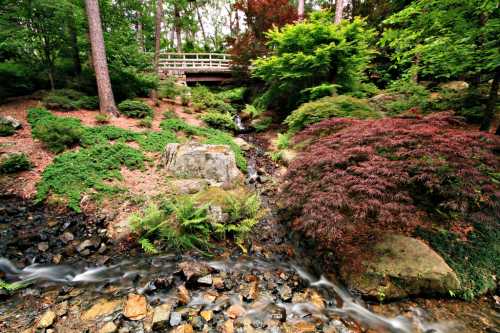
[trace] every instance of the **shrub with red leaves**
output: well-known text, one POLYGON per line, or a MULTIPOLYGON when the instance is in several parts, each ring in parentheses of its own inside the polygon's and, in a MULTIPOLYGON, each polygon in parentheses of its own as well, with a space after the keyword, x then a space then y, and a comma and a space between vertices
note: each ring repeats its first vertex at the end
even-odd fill
POLYGON ((475 223, 500 223, 500 137, 461 128, 459 120, 450 113, 438 113, 425 117, 415 117, 411 119, 395 118, 375 120, 331 119, 311 126, 296 136, 295 143, 301 143, 306 146, 302 155, 291 164, 282 189, 283 203, 295 229, 304 232, 325 247, 346 251, 373 238, 388 232, 411 234, 417 226, 426 227, 437 224, 441 227, 467 230, 475 223))
POLYGON ((265 33, 274 26, 281 27, 289 23, 292 23, 298 19, 296 8, 287 0, 239 0, 233 5, 236 10, 242 11, 245 14, 248 30, 239 36, 229 41, 231 45, 230 53, 233 57, 233 61, 240 70, 246 70, 252 60, 265 54, 267 50, 265 33))

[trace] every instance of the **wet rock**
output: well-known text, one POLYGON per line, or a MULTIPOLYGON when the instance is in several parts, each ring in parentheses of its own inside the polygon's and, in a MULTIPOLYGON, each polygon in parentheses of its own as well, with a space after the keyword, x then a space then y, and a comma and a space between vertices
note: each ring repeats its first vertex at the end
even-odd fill
POLYGON ((180 270, 186 278, 188 281, 192 278, 198 278, 207 275, 213 271, 213 269, 209 266, 203 263, 194 261, 187 261, 179 264, 178 266, 180 270))
POLYGON ((101 328, 98 332, 99 333, 113 333, 117 332, 118 329, 116 325, 112 322, 108 322, 103 326, 101 328))
POLYGON ((42 314, 38 321, 37 328, 42 328, 40 329, 51 327, 54 322, 57 316, 55 312, 51 310, 48 310, 42 314))
POLYGON ((190 294, 186 287, 183 285, 182 285, 177 288, 177 294, 180 303, 186 305, 190 303, 191 299, 190 294))
POLYGON ((256 281, 254 281, 248 284, 249 285, 244 286, 241 292, 242 295, 245 300, 248 301, 256 300, 258 297, 259 290, 258 287, 258 282, 256 281))
POLYGON ((236 162, 234 154, 228 146, 220 145, 206 145, 195 143, 189 143, 185 144, 168 144, 163 154, 162 160, 167 170, 171 172, 175 175, 184 178, 201 178, 214 181, 218 183, 228 183, 233 184, 243 179, 243 175, 236 166, 236 162))
POLYGON ((60 254, 56 254, 58 255, 54 255, 52 259, 52 262, 57 265, 61 263, 62 259, 62 255, 60 254))
POLYGON ((189 324, 185 324, 178 326, 178 327, 171 331, 171 333, 192 333, 194 332, 193 327, 189 324))
POLYGON ((120 300, 106 301, 108 300, 101 300, 96 304, 95 304, 81 315, 81 319, 84 321, 92 321, 100 317, 106 316, 118 311, 122 308, 122 301, 120 300))
POLYGON ((56 315, 60 317, 65 315, 68 311, 69 305, 68 301, 65 301, 60 303, 55 306, 55 311, 56 315))
POLYGON ((68 243, 74 240, 75 239, 74 235, 71 232, 67 231, 60 236, 60 238, 64 243, 68 243))
POLYGON ((88 240, 85 240, 77 246, 77 251, 83 254, 83 252, 87 250, 90 251, 90 248, 96 248, 99 246, 99 242, 96 240, 86 239, 88 240))
POLYGON ((172 312, 170 315, 170 322, 169 320, 170 326, 174 327, 179 325, 180 324, 182 320, 182 316, 180 312, 172 312))
POLYGON ((172 307, 172 305, 170 304, 162 304, 162 305, 155 307, 154 310, 152 324, 154 329, 164 329, 169 320, 172 307))
POLYGON ((18 120, 13 117, 9 116, 0 116, 0 124, 4 125, 8 125, 12 126, 15 130, 22 128, 22 123, 18 120))
POLYGON ((198 316, 192 317, 191 324, 194 329, 199 331, 200 330, 203 328, 205 323, 202 317, 198 316))
POLYGON ((145 297, 141 295, 129 294, 125 305, 124 312, 123 311, 124 316, 131 320, 141 320, 145 318, 147 313, 147 302, 145 297))
POLYGON ((46 242, 41 242, 43 243, 39 243, 38 246, 37 245, 39 251, 44 252, 48 250, 49 248, 49 244, 46 242))
POLYGON ((212 320, 213 316, 213 311, 209 310, 205 310, 200 312, 200 315, 206 322, 210 322, 212 320))
POLYGON ((233 320, 226 320, 228 321, 224 322, 222 329, 222 333, 234 333, 235 329, 234 328, 234 324, 233 320))
POLYGON ((237 137, 233 139, 234 143, 236 143, 242 150, 247 151, 251 149, 252 147, 252 145, 250 144, 245 140, 241 138, 237 137))
POLYGON ((213 280, 212 279, 212 275, 208 274, 210 275, 207 275, 198 279, 197 282, 202 285, 212 285, 213 280))
MULTIPOLYGON (((448 294, 450 290, 456 290, 461 286, 455 273, 437 253, 421 240, 404 236, 393 235, 387 237, 373 247, 373 259, 362 262, 362 269, 354 271, 350 269, 353 265, 350 261, 343 262, 340 270, 342 279, 346 282, 349 288, 357 290, 363 295, 370 297, 382 299, 394 299, 406 297, 411 295, 432 294, 448 294)), ((351 261, 358 258, 350 258, 351 261)))
POLYGON ((235 305, 232 305, 228 308, 227 313, 228 317, 232 319, 235 319, 244 315, 246 312, 245 308, 238 304, 233 304, 235 305))
POLYGON ((292 289, 286 284, 280 288, 279 293, 281 299, 286 302, 286 301, 290 301, 292 298, 292 289))
POLYGON ((286 309, 282 307, 278 306, 274 304, 271 304, 266 307, 265 311, 269 316, 272 320, 276 320, 281 322, 285 322, 287 318, 286 309))
POLYGON ((312 333, 316 332, 316 325, 312 323, 304 321, 298 321, 300 322, 292 323, 287 323, 283 325, 283 332, 286 333, 312 333))
POLYGON ((212 281, 213 283, 213 287, 217 289, 218 290, 223 290, 224 288, 224 281, 221 277, 217 276, 215 278, 214 276, 212 281))

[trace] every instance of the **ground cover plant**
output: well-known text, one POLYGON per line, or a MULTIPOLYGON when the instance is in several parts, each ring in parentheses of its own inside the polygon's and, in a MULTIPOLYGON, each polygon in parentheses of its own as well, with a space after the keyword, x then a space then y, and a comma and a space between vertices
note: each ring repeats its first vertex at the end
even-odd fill
POLYGON ((201 119, 209 126, 214 128, 228 131, 232 131, 236 129, 236 126, 232 115, 228 113, 221 113, 214 111, 210 111, 201 115, 201 119))
MULTIPOLYGON (((450 113, 438 113, 425 117, 417 116, 412 119, 384 119, 380 120, 330 119, 311 126, 294 137, 294 144, 303 143, 306 147, 303 154, 291 164, 282 189, 284 206, 289 217, 293 219, 293 227, 316 240, 322 246, 335 249, 340 253, 347 253, 355 248, 369 246, 371 240, 387 233, 413 234, 419 227, 428 230, 446 230, 449 238, 471 238, 471 243, 462 243, 461 250, 454 253, 454 247, 461 246, 445 241, 438 248, 449 257, 463 256, 468 246, 472 250, 477 244, 488 243, 489 255, 477 254, 485 264, 470 263, 465 274, 461 275, 467 293, 476 294, 482 287, 469 278, 480 270, 488 280, 498 273, 497 259, 500 254, 491 237, 496 238, 497 233, 491 234, 483 230, 498 230, 500 218, 500 184, 499 177, 500 155, 500 139, 496 136, 458 128, 461 122, 450 113)), ((448 262, 455 268, 460 259, 448 262)), ((464 272, 464 268, 459 266, 458 272, 464 272)))
POLYGON ((16 154, 9 154, 4 158, 0 159, 0 174, 6 174, 18 172, 32 169, 33 165, 30 161, 26 154, 22 153, 16 154))
POLYGON ((140 118, 153 117, 154 113, 152 108, 144 102, 137 100, 125 100, 118 105, 118 108, 121 113, 128 117, 135 118, 140 118))

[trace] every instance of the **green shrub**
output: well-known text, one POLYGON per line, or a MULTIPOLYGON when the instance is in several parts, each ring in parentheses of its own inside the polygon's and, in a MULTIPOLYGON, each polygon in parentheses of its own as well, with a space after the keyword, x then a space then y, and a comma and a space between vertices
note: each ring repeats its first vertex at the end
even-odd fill
POLYGON ((283 133, 285 134, 279 133, 278 134, 277 139, 276 144, 277 142, 277 148, 280 149, 285 149, 289 148, 290 144, 291 135, 288 133, 283 133))
POLYGON ((168 111, 163 112, 162 117, 163 115, 163 119, 177 118, 177 116, 174 109, 173 108, 169 108, 169 109, 166 110, 168 111))
POLYGON ((17 154, 9 154, 6 158, 0 160, 0 174, 5 174, 14 173, 18 172, 32 169, 33 166, 28 157, 23 153, 17 154))
POLYGON ((29 94, 34 91, 35 87, 33 76, 33 69, 28 65, 12 62, 14 61, 5 61, 0 63, 0 82, 3 82, 0 86, 0 102, 9 97, 29 94))
POLYGON ((163 130, 159 132, 150 131, 143 134, 136 139, 142 149, 149 152, 163 152, 167 144, 171 143, 175 143, 179 142, 174 132, 170 130, 163 130))
POLYGON ((245 87, 238 87, 236 88, 235 88, 223 90, 217 93, 217 96, 221 99, 228 103, 234 104, 235 103, 239 103, 243 102, 246 89, 245 87))
POLYGON ((294 111, 285 119, 284 123, 288 125, 289 133, 295 133, 312 124, 317 123, 323 120, 335 117, 343 117, 363 119, 374 118, 380 118, 381 115, 376 111, 372 109, 366 100, 344 95, 329 97, 325 97, 321 99, 301 105, 298 109, 294 111))
POLYGON ((330 83, 335 82, 338 87, 338 91, 343 94, 356 91, 359 87, 361 82, 366 79, 365 72, 374 51, 369 48, 374 34, 362 19, 356 18, 350 22, 346 20, 339 24, 334 24, 328 13, 322 12, 313 14, 310 19, 292 25, 288 25, 280 29, 276 27, 267 32, 268 44, 273 53, 254 61, 252 75, 257 78, 262 79, 267 85, 265 94, 261 96, 260 100, 264 107, 273 106, 286 111, 295 109, 300 103, 308 100, 312 94, 320 96, 331 90, 330 83))
POLYGON ((430 93, 426 89, 426 88, 409 80, 399 80, 393 82, 387 90, 397 98, 382 106, 382 110, 387 112, 390 115, 396 115, 416 107, 422 110, 428 109, 429 97, 430 93))
POLYGON ((141 101, 135 100, 126 100, 117 105, 120 112, 128 117, 134 118, 138 118, 153 117, 154 112, 152 108, 145 103, 141 101))
POLYGON ((187 87, 177 84, 175 79, 173 78, 169 78, 165 80, 159 85, 158 92, 159 97, 162 98, 174 99, 179 96, 183 96, 187 94, 189 90, 187 87))
POLYGON ((51 151, 55 153, 59 153, 66 149, 79 144, 84 133, 84 128, 81 124, 80 120, 75 118, 70 118, 56 117, 46 110, 42 109, 30 109, 28 112, 28 120, 32 128, 32 137, 38 139, 51 151))
POLYGON ((191 90, 191 99, 194 107, 200 110, 213 109, 219 112, 224 113, 229 113, 234 114, 236 111, 230 104, 226 102, 220 97, 212 92, 206 87, 198 85, 191 90))
POLYGON ((256 118, 260 116, 264 111, 264 110, 253 105, 251 105, 247 104, 243 110, 242 113, 246 115, 250 118, 256 118))
POLYGON ((232 115, 227 113, 221 113, 213 111, 208 112, 203 114, 201 118, 208 126, 219 129, 224 130, 231 131, 236 129, 236 127, 232 115))
POLYGON ((13 135, 16 131, 14 127, 10 124, 0 123, 0 137, 5 137, 13 135))
POLYGON ((144 118, 139 121, 139 126, 141 127, 148 128, 152 128, 152 124, 153 120, 150 116, 144 118))
POLYGON ((43 98, 42 102, 45 107, 52 110, 58 110, 67 111, 74 110, 78 108, 77 102, 73 100, 67 96, 58 94, 54 92, 55 93, 50 93, 43 98))
POLYGON ((131 99, 139 97, 148 97, 152 89, 156 89, 158 86, 158 80, 155 74, 144 73, 134 67, 123 64, 119 64, 119 66, 114 66, 110 65, 110 77, 113 90, 114 96, 117 101, 122 101, 127 99, 131 99))
POLYGON ((101 124, 105 124, 109 123, 110 119, 111 118, 109 114, 105 113, 98 113, 95 117, 95 119, 96 123, 101 124))
POLYGON ((99 109, 99 98, 96 96, 82 96, 76 103, 79 109, 80 108, 90 110, 95 110, 99 109))
POLYGON ((263 117, 259 119, 253 122, 252 121, 252 126, 255 130, 257 132, 262 132, 268 129, 269 127, 272 123, 272 118, 270 117, 263 117))
POLYGON ((56 157, 52 163, 43 171, 41 180, 37 185, 37 202, 45 200, 49 195, 53 194, 62 197, 67 201, 68 207, 78 212, 80 211, 80 201, 83 194, 91 191, 96 194, 115 193, 121 189, 106 183, 108 181, 122 178, 120 171, 121 167, 125 166, 130 169, 139 169, 143 168, 145 158, 141 152, 122 143, 112 144, 107 143, 105 144, 100 144, 87 148, 83 148, 78 151, 64 153, 56 157))
POLYGON ((302 92, 306 97, 307 95, 307 100, 310 101, 316 100, 323 97, 330 96, 334 95, 336 92, 336 90, 339 86, 335 84, 327 83, 323 83, 319 85, 311 88, 307 88, 302 91, 302 92))

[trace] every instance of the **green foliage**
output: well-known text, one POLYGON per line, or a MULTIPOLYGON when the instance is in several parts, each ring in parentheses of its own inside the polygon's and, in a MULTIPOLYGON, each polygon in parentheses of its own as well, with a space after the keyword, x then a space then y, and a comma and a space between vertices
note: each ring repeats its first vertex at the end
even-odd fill
POLYGON ((461 287, 458 296, 467 300, 471 300, 477 296, 483 294, 487 291, 496 289, 496 278, 500 273, 500 248, 499 244, 500 234, 500 225, 492 225, 485 223, 476 223, 472 232, 467 236, 467 240, 463 240, 455 233, 441 229, 442 230, 433 231, 421 229, 417 230, 417 235, 428 241, 434 249, 438 251, 458 275, 461 282, 461 287))
POLYGON ((152 108, 145 103, 141 101, 135 100, 126 100, 117 105, 120 112, 128 117, 134 118, 138 118, 153 117, 154 113, 152 108))
POLYGON ((148 128, 152 128, 152 124, 153 120, 150 116, 144 118, 139 121, 139 126, 142 127, 148 128))
POLYGON ((327 86, 334 82, 340 93, 353 92, 364 78, 364 72, 371 58, 372 52, 368 45, 373 36, 373 32, 366 28, 366 24, 361 19, 355 19, 351 22, 345 20, 337 26, 331 22, 330 18, 320 14, 314 16, 308 21, 286 26, 280 30, 276 28, 268 32, 269 45, 275 54, 254 61, 253 76, 261 79, 267 83, 267 90, 262 100, 267 105, 284 107, 289 110, 308 100, 311 96, 310 88, 319 87, 314 91, 316 95, 332 88, 327 86))
POLYGON ((13 135, 16 131, 14 127, 9 123, 0 123, 0 137, 5 137, 13 135))
POLYGON ((73 118, 69 118, 57 117, 53 115, 48 111, 43 109, 30 109, 28 112, 28 120, 32 128, 32 137, 41 140, 50 151, 57 153, 64 151, 66 149, 79 144, 84 133, 84 129, 79 119, 73 118))
POLYGON ((191 89, 191 99, 194 107, 200 110, 212 109, 222 113, 229 113, 233 114, 237 111, 229 103, 225 102, 223 98, 209 90, 208 88, 204 86, 199 85, 191 89))
POLYGON ((271 117, 262 117, 252 122, 252 126, 255 130, 257 132, 262 132, 268 129, 272 122, 273 121, 271 117))
POLYGON ((4 290, 10 293, 17 291, 17 290, 25 288, 27 285, 26 283, 20 282, 9 283, 4 281, 1 278, 0 281, 0 290, 4 290))
POLYGON ((408 80, 399 80, 392 83, 389 88, 389 92, 395 94, 396 99, 386 104, 381 108, 390 115, 396 115, 411 109, 417 107, 423 110, 427 108, 430 94, 424 87, 408 80))
POLYGON ((165 98, 174 99, 179 96, 186 96, 189 90, 187 87, 177 84, 175 79, 173 78, 167 78, 166 80, 162 81, 162 82, 159 86, 158 93, 160 98, 165 98))
POLYGON ((242 103, 245 95, 246 89, 245 87, 236 87, 238 88, 226 89, 228 90, 223 90, 217 93, 217 96, 221 99, 228 103, 234 104, 237 103, 242 103))
POLYGON ((248 115, 251 119, 256 118, 260 116, 264 111, 264 110, 253 105, 247 104, 243 110, 242 113, 248 115))
POLYGON ((467 1, 457 0, 422 0, 413 2, 410 6, 391 16, 384 22, 387 27, 380 42, 382 46, 387 47, 392 51, 391 56, 395 67, 403 70, 407 77, 415 73, 431 78, 448 78, 492 72, 500 67, 500 42, 498 38, 500 19, 497 6, 494 1, 471 0, 467 1), (415 63, 417 56, 419 61, 415 63))
POLYGON ((204 137, 203 143, 212 144, 228 145, 235 155, 237 165, 242 171, 246 172, 247 168, 247 162, 241 149, 233 140, 233 137, 228 133, 212 128, 203 128, 190 125, 186 123, 182 120, 177 118, 172 118, 161 121, 160 127, 164 130, 168 130, 176 132, 179 131, 183 132, 189 135, 204 137))
POLYGON ((232 115, 228 113, 221 113, 214 111, 209 110, 209 112, 202 114, 201 119, 209 126, 218 129, 230 131, 235 130, 236 128, 232 115))
POLYGON ((289 148, 290 144, 291 134, 287 133, 278 133, 276 144, 278 149, 285 149, 289 148))
POLYGON ((43 201, 51 194, 59 196, 67 200, 68 207, 76 211, 80 211, 80 201, 83 194, 92 190, 97 194, 118 192, 119 189, 105 182, 115 179, 121 179, 120 169, 123 165, 130 169, 138 169, 143 168, 145 158, 141 152, 122 143, 111 144, 107 143, 105 144, 98 144, 88 148, 83 148, 75 152, 67 152, 60 155, 55 158, 52 164, 47 167, 42 174, 42 179, 37 186, 37 202, 43 201))
POLYGON ((109 123, 110 119, 111 118, 109 114, 105 113, 98 113, 95 117, 95 119, 96 123, 101 124, 105 124, 109 123))
POLYGON ((294 111, 285 119, 284 123, 288 125, 289 133, 296 133, 307 126, 321 121, 327 119, 335 117, 343 117, 363 119, 376 118, 380 118, 380 114, 372 109, 366 100, 344 95, 339 95, 341 96, 325 97, 316 101, 303 104, 298 109, 294 111))
POLYGON ((12 61, 7 61, 3 62, 0 62, 0 81, 2 84, 0 87, 0 103, 8 97, 28 94, 33 91, 34 87, 32 76, 32 70, 27 66, 23 64, 16 63, 12 61))
POLYGON ((0 160, 0 174, 5 174, 14 173, 18 172, 32 169, 33 166, 28 157, 23 152, 18 154, 9 154, 7 157, 0 160))
POLYGON ((149 152, 162 152, 165 148, 167 144, 172 143, 177 143, 178 141, 175 132, 168 130, 164 129, 160 132, 156 132, 150 131, 145 133, 140 136, 138 136, 136 140, 139 144, 142 149, 149 152))
POLYGON ((319 85, 311 88, 307 88, 302 91, 303 94, 307 96, 307 101, 312 101, 323 97, 335 95, 338 85, 329 83, 323 83, 319 85))
POLYGON ((99 109, 99 98, 96 96, 84 96, 80 98, 79 98, 76 104, 79 108, 90 110, 95 110, 99 109))

